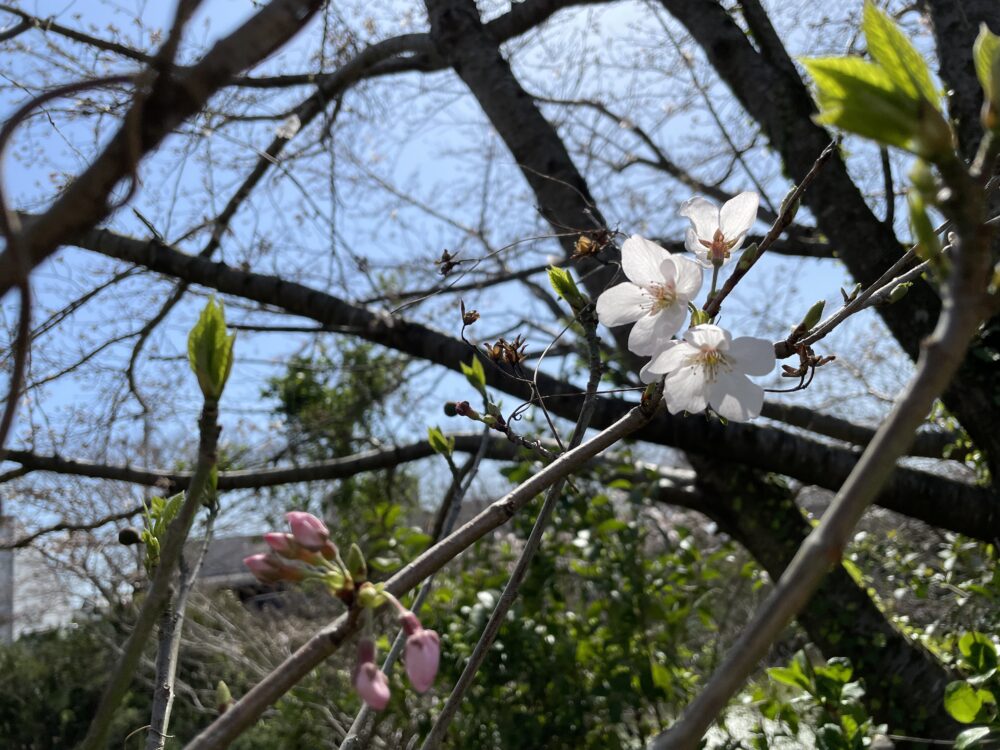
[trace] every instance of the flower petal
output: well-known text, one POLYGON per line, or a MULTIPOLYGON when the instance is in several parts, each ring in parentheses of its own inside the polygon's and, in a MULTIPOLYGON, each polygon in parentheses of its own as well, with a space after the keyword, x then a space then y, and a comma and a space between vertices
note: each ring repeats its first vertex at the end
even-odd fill
POLYGON ((676 270, 675 287, 678 296, 688 300, 698 295, 703 279, 703 270, 699 264, 687 258, 674 255, 670 259, 676 270))
POLYGON ((733 362, 734 368, 747 374, 759 376, 769 374, 774 368, 776 360, 773 344, 768 340, 752 337, 740 337, 732 340, 729 349, 729 355, 733 362))
POLYGON ((686 232, 685 245, 686 249, 695 255, 698 263, 704 267, 712 267, 708 257, 708 248, 701 244, 694 229, 689 227, 686 232))
POLYGON ((661 376, 679 369, 685 366, 689 358, 697 354, 698 350, 683 341, 669 341, 666 346, 654 355, 650 362, 642 368, 643 372, 661 376))
POLYGON ((709 385, 705 377, 704 369, 697 365, 690 365, 670 373, 666 379, 664 389, 664 396, 668 410, 672 415, 683 411, 695 413, 703 411, 708 403, 708 397, 709 385))
POLYGON ((746 376, 736 373, 728 373, 719 376, 710 389, 709 402, 713 409, 721 416, 732 421, 747 421, 760 415, 763 402, 764 389, 750 381, 746 376))
POLYGON ((684 337, 687 342, 698 349, 715 349, 723 351, 728 351, 731 339, 729 332, 714 324, 702 324, 691 328, 685 333, 684 337))
POLYGON ((612 327, 634 322, 647 313, 651 302, 650 297, 639 287, 629 282, 624 282, 602 292, 595 305, 599 320, 604 326, 612 327))
POLYGON ((663 373, 654 372, 649 368, 653 365, 653 360, 649 361, 640 369, 640 381, 646 384, 654 383, 663 379, 664 375, 663 373))
POLYGON ((629 350, 636 354, 643 356, 650 356, 661 349, 682 326, 686 317, 686 308, 676 304, 657 313, 640 318, 633 327, 629 335, 628 346, 629 350))
MULTIPOLYGON (((720 227, 727 242, 739 238, 740 243, 756 220, 759 203, 759 195, 754 192, 742 192, 724 204, 720 212, 720 227)), ((736 244, 733 249, 740 245, 736 244)))
POLYGON ((660 270, 661 263, 670 256, 668 251, 656 244, 638 235, 633 235, 623 243, 621 254, 622 258, 622 268, 627 278, 632 282, 642 287, 647 287, 654 283, 663 283, 664 279, 660 270))
POLYGON ((697 236, 708 241, 712 240, 716 230, 720 228, 720 213, 717 206, 704 198, 697 196, 682 203, 679 211, 680 215, 690 220, 697 236))

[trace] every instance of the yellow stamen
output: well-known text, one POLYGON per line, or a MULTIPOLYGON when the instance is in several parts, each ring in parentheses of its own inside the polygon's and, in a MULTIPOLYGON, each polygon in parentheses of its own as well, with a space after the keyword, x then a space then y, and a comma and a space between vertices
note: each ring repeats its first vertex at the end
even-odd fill
POLYGON ((706 378, 709 382, 715 382, 720 369, 725 372, 731 371, 732 367, 724 353, 714 349, 703 349, 688 359, 689 363, 700 366, 705 370, 706 378))
POLYGON ((656 313, 673 306, 677 300, 677 295, 675 286, 673 281, 665 284, 653 283, 648 290, 651 294, 653 298, 651 309, 651 313, 656 313))

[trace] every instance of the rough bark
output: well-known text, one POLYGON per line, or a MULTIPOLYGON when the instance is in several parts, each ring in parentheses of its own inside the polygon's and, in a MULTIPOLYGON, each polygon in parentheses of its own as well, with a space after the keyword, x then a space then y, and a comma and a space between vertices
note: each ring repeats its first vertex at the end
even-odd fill
MULTIPOLYGON (((457 371, 473 354, 471 346, 438 330, 356 306, 327 293, 275 277, 238 270, 223 263, 183 254, 160 242, 138 240, 95 229, 73 242, 80 246, 231 295, 277 307, 292 314, 315 320, 331 330, 350 334, 457 371)), ((652 443, 715 456, 724 445, 727 458, 759 469, 788 475, 810 484, 837 490, 858 460, 858 451, 828 445, 775 428, 743 423, 723 424, 700 417, 673 416, 663 412, 635 436, 652 443)), ((924 472, 900 467, 876 502, 936 526, 986 540, 1000 539, 1000 505, 994 492, 924 472)), ((535 382, 551 413, 574 420, 580 406, 581 390, 543 373, 536 373, 535 382)), ((526 384, 488 361, 485 366, 487 385, 526 401, 534 396, 526 384)), ((593 424, 596 428, 610 425, 633 405, 619 398, 598 398, 593 424)))
MULTIPOLYGON (((815 111, 811 97, 765 13, 754 0, 743 1, 744 16, 756 47, 717 0, 661 0, 663 7, 683 25, 705 53, 707 59, 744 108, 758 123, 783 161, 787 174, 794 180, 801 180, 833 136, 810 120, 815 111)), ((901 247, 892 230, 871 211, 838 155, 831 159, 804 198, 823 232, 829 236, 855 280, 867 285, 875 281, 882 271, 900 256, 901 247)), ((976 341, 944 400, 985 455, 995 476, 1000 469, 1000 433, 995 428, 997 408, 988 395, 1000 391, 1000 366, 973 353, 983 343, 976 341)), ((940 300, 927 283, 917 282, 901 302, 878 309, 888 328, 911 358, 916 358, 920 341, 928 335, 940 309, 940 300)))
POLYGON ((923 5, 930 19, 936 45, 939 76, 944 83, 948 95, 950 116, 955 124, 963 157, 970 162, 983 135, 979 120, 983 99, 982 90, 975 71, 972 54, 972 48, 981 24, 985 23, 993 33, 1000 34, 1000 5, 994 0, 924 0, 923 5))

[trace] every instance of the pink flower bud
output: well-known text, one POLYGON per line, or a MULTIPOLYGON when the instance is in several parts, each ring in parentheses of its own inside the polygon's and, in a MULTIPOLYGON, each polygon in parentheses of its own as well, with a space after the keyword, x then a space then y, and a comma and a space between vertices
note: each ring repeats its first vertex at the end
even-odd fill
POLYGON ((364 638, 359 641, 357 652, 358 660, 352 672, 352 683, 363 701, 374 710, 383 710, 389 702, 390 696, 390 691, 386 675, 382 673, 374 662, 375 651, 374 644, 370 639, 364 638))
POLYGON ((405 649, 405 659, 407 675, 415 690, 422 693, 428 690, 433 684, 439 667, 440 657, 440 640, 436 631, 424 629, 415 615, 408 611, 400 617, 401 625, 408 636, 405 649))
POLYGON ((329 537, 329 530, 323 521, 310 513, 295 511, 286 514, 293 535, 296 542, 311 551, 319 551, 323 549, 329 537))
POLYGON ((387 705, 390 699, 390 691, 387 678, 373 662, 366 662, 358 667, 355 674, 354 686, 362 700, 371 708, 378 711, 383 710, 387 705))
POLYGON ((245 557, 243 562, 260 582, 267 583, 272 583, 281 579, 282 575, 282 567, 280 562, 270 554, 261 553, 245 557))
POLYGON ((290 559, 296 559, 300 551, 299 546, 292 535, 288 533, 278 532, 270 532, 263 535, 264 540, 274 552, 283 557, 290 559))

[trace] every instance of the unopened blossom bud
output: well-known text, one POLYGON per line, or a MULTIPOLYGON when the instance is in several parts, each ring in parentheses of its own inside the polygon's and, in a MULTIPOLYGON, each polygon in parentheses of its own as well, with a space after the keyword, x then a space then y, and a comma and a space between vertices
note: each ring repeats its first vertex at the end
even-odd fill
POLYGON ((440 657, 440 639, 436 631, 424 629, 419 620, 412 612, 407 611, 399 618, 407 637, 405 652, 405 661, 408 678, 415 690, 421 693, 426 692, 433 684, 439 667, 440 657))
POLYGON ((300 545, 297 544, 292 534, 281 532, 268 532, 263 535, 263 538, 273 552, 287 559, 296 559, 301 551, 300 545))
POLYGON ((226 682, 220 680, 217 684, 216 691, 216 703, 218 714, 224 713, 233 706, 235 702, 226 682))
POLYGON ((273 583, 279 581, 298 582, 304 579, 306 573, 299 567, 287 564, 273 553, 266 554, 262 553, 247 557, 243 561, 257 579, 263 583, 273 583))
POLYGON ((295 541, 307 549, 315 552, 323 549, 329 537, 329 530, 323 521, 310 513, 294 511, 286 514, 295 541))
POLYGON ((372 583, 364 582, 359 588, 357 598, 358 604, 363 608, 374 608, 378 599, 378 592, 372 583))
POLYGON ((352 683, 362 700, 370 707, 375 710, 383 710, 389 702, 390 696, 390 691, 386 675, 382 673, 374 662, 375 654, 374 644, 370 639, 364 638, 358 642, 357 662, 352 673, 352 683))
POLYGON ((260 553, 244 558, 243 563, 260 582, 265 583, 272 583, 281 579, 282 573, 282 566, 279 560, 270 554, 260 553))
POLYGON ((474 419, 480 419, 479 413, 474 409, 473 409, 468 401, 457 402, 455 406, 456 414, 474 419))

